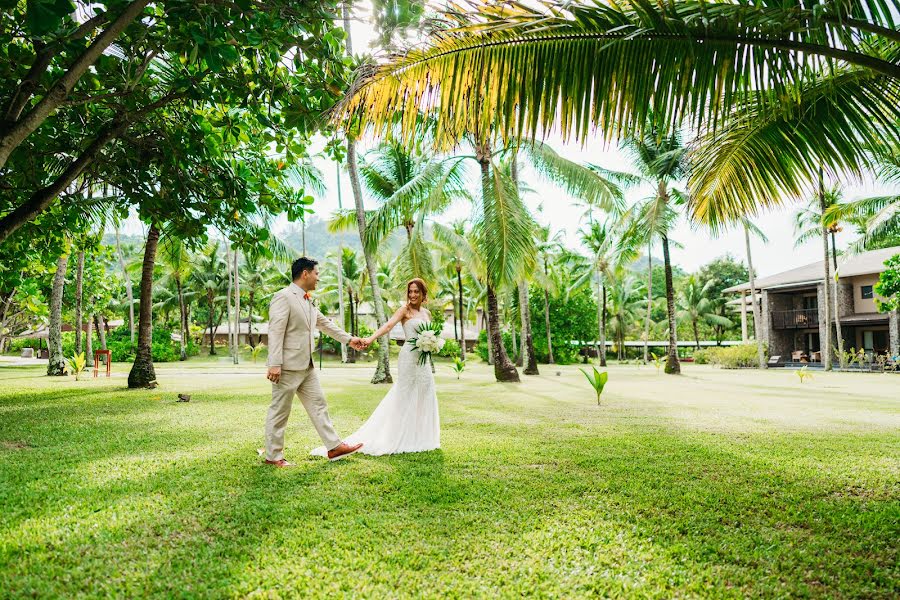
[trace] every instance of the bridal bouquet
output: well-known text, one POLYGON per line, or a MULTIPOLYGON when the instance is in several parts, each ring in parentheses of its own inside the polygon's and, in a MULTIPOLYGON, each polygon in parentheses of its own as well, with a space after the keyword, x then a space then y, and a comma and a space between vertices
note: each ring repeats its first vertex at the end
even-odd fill
POLYGON ((441 325, 431 322, 424 322, 415 329, 416 337, 410 338, 407 342, 420 351, 420 355, 418 360, 419 365, 423 365, 430 359, 433 352, 438 352, 445 346, 445 340, 440 336, 442 329, 441 325))

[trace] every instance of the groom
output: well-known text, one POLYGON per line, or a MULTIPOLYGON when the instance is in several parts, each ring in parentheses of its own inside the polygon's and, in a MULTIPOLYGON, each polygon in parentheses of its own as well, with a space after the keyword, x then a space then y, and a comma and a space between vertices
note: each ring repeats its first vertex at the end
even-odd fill
POLYGON ((342 330, 320 312, 310 299, 310 292, 316 288, 319 276, 317 261, 302 256, 292 264, 292 283, 274 295, 270 304, 268 338, 269 344, 267 377, 272 383, 272 401, 267 415, 265 433, 265 463, 280 467, 294 466, 285 460, 283 452, 285 431, 295 393, 299 397, 326 449, 329 460, 337 460, 360 450, 362 443, 350 446, 340 440, 332 424, 313 360, 315 342, 313 332, 317 328, 342 343, 348 343, 356 349, 365 349, 364 342, 342 330))

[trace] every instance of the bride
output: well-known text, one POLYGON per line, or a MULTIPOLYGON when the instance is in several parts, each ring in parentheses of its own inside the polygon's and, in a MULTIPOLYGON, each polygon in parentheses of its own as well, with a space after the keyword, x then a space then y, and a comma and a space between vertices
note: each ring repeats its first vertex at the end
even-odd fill
MULTIPOLYGON (((433 450, 440 448, 440 426, 434 379, 430 364, 419 365, 419 351, 406 342, 401 349, 398 361, 398 379, 360 429, 345 439, 346 444, 363 443, 360 453, 376 456, 390 454, 433 450)), ((398 309, 390 319, 364 342, 368 345, 392 329, 397 323, 401 323, 407 340, 416 336, 416 329, 420 324, 431 320, 430 312, 421 305, 427 300, 426 282, 416 277, 407 283, 407 304, 398 309)), ((325 447, 318 447, 311 452, 315 455, 325 455, 325 447)))

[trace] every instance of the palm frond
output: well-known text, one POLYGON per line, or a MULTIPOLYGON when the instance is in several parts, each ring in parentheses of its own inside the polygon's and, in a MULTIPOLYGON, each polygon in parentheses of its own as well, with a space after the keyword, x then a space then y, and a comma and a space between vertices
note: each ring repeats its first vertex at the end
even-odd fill
POLYGON ((525 4, 474 2, 452 8, 458 27, 436 32, 426 47, 409 51, 385 65, 365 67, 334 115, 350 124, 357 115, 363 125, 384 133, 399 120, 403 139, 412 140, 419 125, 419 114, 440 111, 436 137, 447 147, 471 131, 486 140, 495 132, 505 141, 539 136, 558 126, 564 138, 585 139, 595 126, 610 134, 642 130, 652 107, 656 121, 674 129, 687 119, 693 127, 705 122, 716 124, 729 114, 737 103, 763 86, 779 94, 797 84, 810 70, 837 65, 857 65, 900 81, 900 65, 878 53, 879 48, 896 47, 899 39, 888 0, 816 3, 751 1, 733 3, 692 0, 653 3, 641 0, 571 2, 560 0, 525 4))
POLYGON ((761 209, 780 205, 786 198, 810 192, 821 164, 830 170, 858 173, 871 163, 867 153, 872 146, 900 143, 900 81, 863 69, 846 69, 827 76, 822 75, 782 96, 772 92, 759 95, 740 105, 723 126, 702 138, 692 154, 689 185, 693 202, 690 209, 694 218, 716 230, 747 215, 757 215, 761 209), (777 100, 780 104, 776 110, 771 107, 777 100))

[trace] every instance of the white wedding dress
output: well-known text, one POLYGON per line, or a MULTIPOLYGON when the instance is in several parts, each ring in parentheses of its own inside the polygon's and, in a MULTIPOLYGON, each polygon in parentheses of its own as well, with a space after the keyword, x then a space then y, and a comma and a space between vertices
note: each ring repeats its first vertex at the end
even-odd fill
MULTIPOLYGON (((376 456, 390 454, 416 452, 438 449, 440 445, 440 423, 434 378, 430 363, 418 364, 420 352, 406 342, 400 352, 398 362, 398 376, 396 381, 368 419, 357 431, 344 440, 348 444, 363 443, 360 453, 376 456)), ((425 320, 418 318, 406 320, 403 326, 407 341, 416 335, 415 328, 425 320)), ((326 456, 326 451, 323 446, 312 450, 313 455, 326 456)))

